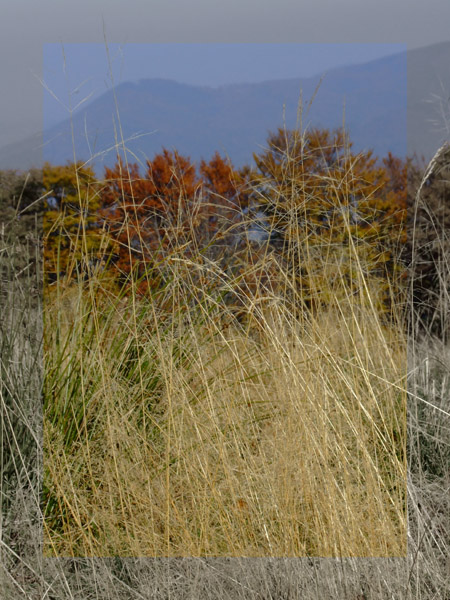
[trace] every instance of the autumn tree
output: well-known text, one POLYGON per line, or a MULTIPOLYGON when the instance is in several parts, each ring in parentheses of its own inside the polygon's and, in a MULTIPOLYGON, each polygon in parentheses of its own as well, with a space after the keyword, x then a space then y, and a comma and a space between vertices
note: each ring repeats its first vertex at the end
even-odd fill
POLYGON ((44 268, 46 283, 55 282, 60 276, 65 275, 70 278, 77 270, 84 269, 97 259, 102 248, 103 237, 98 220, 99 200, 94 171, 90 168, 80 163, 70 163, 64 166, 55 166, 45 163, 43 170, 43 184, 46 195, 46 211, 44 215, 44 268))
MULTIPOLYGON (((297 130, 280 130, 268 137, 266 150, 254 156, 256 167, 250 175, 254 190, 253 200, 266 214, 276 245, 291 264, 295 263, 299 280, 306 298, 310 293, 316 297, 319 289, 324 298, 334 271, 326 274, 323 268, 325 252, 328 262, 334 251, 337 260, 350 261, 350 252, 358 251, 358 259, 366 271, 381 278, 393 271, 395 261, 392 246, 392 239, 404 240, 406 207, 405 184, 406 167, 391 155, 381 165, 370 151, 357 154, 352 151, 352 145, 343 130, 313 129, 303 133, 297 130), (293 261, 296 255, 300 257, 307 250, 307 259, 293 261), (313 278, 311 269, 317 257, 317 268, 313 278)), ((340 270, 339 277, 344 274, 350 280, 355 281, 350 264, 347 271, 340 270)))
MULTIPOLYGON (((174 151, 164 150, 146 163, 146 170, 142 176, 138 164, 125 164, 119 159, 114 168, 105 168, 105 181, 101 193, 101 206, 99 212, 103 223, 116 242, 116 266, 125 277, 133 271, 141 278, 151 270, 156 278, 155 264, 162 263, 169 254, 182 247, 185 255, 196 252, 213 241, 220 228, 233 223, 240 216, 239 176, 230 163, 225 161, 217 152, 209 162, 202 160, 197 174, 196 166, 189 159, 174 151)), ((142 290, 147 285, 143 281, 142 290)))
POLYGON ((235 217, 235 213, 243 208, 246 199, 244 191, 241 187, 243 180, 238 171, 235 170, 230 161, 225 161, 217 151, 207 164, 203 159, 200 163, 200 174, 202 178, 203 188, 203 192, 208 202, 208 209, 209 221, 214 224, 221 216, 233 221, 235 217))
POLYGON ((150 269, 157 280, 156 266, 164 260, 176 247, 189 242, 189 235, 200 223, 200 209, 198 198, 200 182, 197 176, 195 166, 188 157, 183 157, 176 151, 164 150, 147 162, 145 172, 142 176, 137 163, 125 165, 124 161, 119 160, 114 167, 105 169, 105 181, 101 193, 101 206, 99 212, 102 221, 116 244, 116 266, 125 278, 132 272, 142 280, 140 288, 144 292, 149 282, 149 278, 144 276, 150 269))

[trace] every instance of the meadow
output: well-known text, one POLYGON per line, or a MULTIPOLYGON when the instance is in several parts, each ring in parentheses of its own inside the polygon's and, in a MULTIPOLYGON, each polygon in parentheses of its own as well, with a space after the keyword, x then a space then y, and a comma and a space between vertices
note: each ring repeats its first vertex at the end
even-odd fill
MULTIPOLYGON (((2 348, 2 396, 3 470, 2 580, 12 599, 25 591, 31 597, 68 598, 95 593, 101 597, 128 598, 179 596, 254 598, 287 597, 325 598, 446 597, 446 509, 448 395, 448 348, 429 332, 407 337, 415 315, 398 282, 399 273, 374 270, 372 245, 358 236, 329 236, 326 242, 303 234, 296 212, 283 213, 290 236, 289 250, 282 255, 273 251, 270 234, 258 243, 255 261, 255 242, 243 236, 236 269, 227 267, 230 258, 196 245, 188 251, 180 239, 159 257, 157 286, 154 263, 135 277, 111 278, 112 269, 96 268, 87 276, 79 268, 82 251, 65 272, 47 285, 41 306, 39 291, 42 284, 39 251, 4 234, 2 238, 2 348), (26 270, 17 267, 17 256, 32 252, 26 270), (43 425, 38 415, 41 388, 44 402, 43 425), (43 316, 44 332, 35 327, 43 316), (42 505, 37 490, 43 481, 42 505)), ((227 237, 234 225, 223 219, 216 238, 227 237)), ((349 212, 337 224, 351 232, 349 212)), ((88 237, 79 236, 80 248, 88 251, 88 237)))
MULTIPOLYGON (((380 268, 374 257, 382 253, 364 227, 356 229, 347 206, 362 177, 339 134, 331 138, 332 152, 319 135, 289 139, 280 162, 286 174, 276 185, 292 190, 271 198, 270 209, 284 235, 283 252, 276 252, 271 242, 275 219, 269 220, 267 237, 255 242, 247 233, 255 229, 250 212, 245 222, 220 217, 206 247, 198 238, 205 199, 200 195, 188 197, 185 184, 178 183, 175 216, 159 226, 165 236, 156 250, 148 240, 146 218, 131 222, 125 217, 143 210, 135 189, 144 184, 133 169, 124 169, 113 203, 129 206, 116 239, 127 254, 138 246, 140 257, 119 280, 117 264, 124 264, 123 254, 112 267, 110 254, 93 263, 87 210, 78 210, 85 223, 79 226, 62 273, 60 265, 44 291, 45 366, 44 403, 44 553, 50 556, 400 556, 406 553, 406 344, 395 268, 390 279, 384 258, 380 268), (301 180, 298 151, 306 164, 313 155, 334 156, 322 175, 313 182, 301 180), (241 232, 232 253, 217 240, 228 240, 238 225, 241 232), (311 211, 322 189, 326 181, 328 195, 311 211), (301 225, 300 214, 315 221, 311 230, 301 225), (86 277, 80 265, 94 265, 86 277), (323 224, 325 209, 333 215, 323 224)), ((45 258, 50 256, 52 239, 56 239, 52 265, 63 259, 62 231, 68 217, 47 223, 45 258)), ((253 178, 246 186, 247 196, 265 189, 253 178)), ((79 188, 80 201, 89 202, 91 194, 79 188)), ((148 178, 153 185, 159 174, 155 166, 148 178)), ((172 166, 172 189, 178 173, 176 161, 172 166)), ((103 237, 97 247, 108 249, 112 244, 103 237)))

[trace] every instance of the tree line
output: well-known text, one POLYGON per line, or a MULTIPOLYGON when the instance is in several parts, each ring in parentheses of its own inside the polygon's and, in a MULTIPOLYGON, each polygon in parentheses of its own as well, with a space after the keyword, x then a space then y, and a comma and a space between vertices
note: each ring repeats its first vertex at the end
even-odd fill
MULTIPOLYGON (((27 194, 18 194, 16 181, 16 201, 23 204, 39 191, 43 197, 39 215, 43 214, 45 286, 47 290, 61 277, 70 278, 96 267, 106 268, 119 286, 132 279, 139 281, 140 294, 161 281, 161 266, 166 258, 182 248, 186 257, 194 255, 220 259, 226 267, 238 269, 245 246, 245 260, 255 265, 268 249, 292 268, 292 277, 301 285, 306 303, 312 288, 327 285, 321 278, 322 251, 343 253, 345 248, 357 245, 361 260, 371 275, 381 278, 394 275, 397 282, 406 279, 407 243, 408 173, 415 169, 410 159, 404 160, 389 154, 380 161, 369 151, 355 153, 344 129, 315 128, 304 132, 280 129, 268 136, 265 149, 253 155, 254 165, 236 169, 228 159, 217 152, 209 161, 203 160, 197 165, 175 150, 164 149, 142 166, 118 157, 115 166, 104 168, 104 175, 100 180, 88 164, 44 165, 41 182, 35 177, 27 194), (317 280, 292 258, 307 246, 312 262, 317 258, 317 280)), ((349 266, 348 277, 353 277, 349 266)))

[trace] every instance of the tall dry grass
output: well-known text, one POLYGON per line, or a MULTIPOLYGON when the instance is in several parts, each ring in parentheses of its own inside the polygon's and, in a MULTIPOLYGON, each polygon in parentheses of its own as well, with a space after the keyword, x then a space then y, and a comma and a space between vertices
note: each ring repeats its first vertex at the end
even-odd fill
POLYGON ((40 277, 27 277, 29 271, 21 272, 24 265, 15 261, 17 256, 27 264, 35 255, 39 258, 38 246, 24 246, 8 235, 1 237, 2 285, 2 423, 3 451, 1 467, 2 493, 2 518, 0 536, 0 588, 4 598, 47 598, 54 600, 95 597, 122 600, 173 597, 256 599, 283 598, 320 600, 333 598, 377 600, 388 598, 431 600, 449 599, 448 558, 450 546, 448 520, 448 465, 450 396, 448 346, 428 335, 409 337, 408 353, 408 554, 403 558, 257 558, 249 559, 241 558, 106 558, 70 559, 42 558, 42 516, 39 500, 41 474, 42 438, 40 429, 42 365, 39 325, 43 320, 39 293, 40 277), (6 489, 7 478, 12 484, 6 489), (17 432, 22 432, 22 443, 17 432))
MULTIPOLYGON (((243 262, 236 272, 219 258, 206 258, 203 247, 185 252, 186 243, 176 239, 162 266, 165 284, 141 298, 136 287, 112 293, 101 272, 69 282, 62 279, 47 289, 45 298, 44 473, 44 527, 46 556, 403 556, 406 552, 406 342, 400 306, 387 319, 380 311, 381 284, 364 261, 364 242, 349 236, 347 242, 311 247, 294 222, 289 230, 298 232, 297 249, 282 260, 266 242, 257 265, 243 262), (300 261, 314 283, 309 291, 312 310, 307 309, 293 274, 300 261), (239 297, 239 320, 230 298, 239 297)), ((241 240, 241 255, 252 252, 252 242, 241 240)))

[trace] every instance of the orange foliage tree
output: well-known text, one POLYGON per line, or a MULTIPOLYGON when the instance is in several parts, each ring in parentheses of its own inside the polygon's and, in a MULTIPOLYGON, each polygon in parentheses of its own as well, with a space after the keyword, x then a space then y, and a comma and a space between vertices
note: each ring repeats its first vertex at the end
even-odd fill
POLYGON ((220 216, 227 218, 233 222, 236 211, 240 211, 245 206, 247 199, 241 187, 243 179, 229 161, 225 161, 217 151, 209 162, 202 160, 200 164, 200 172, 202 179, 204 190, 204 195, 208 196, 207 210, 210 222, 216 224, 220 216))
POLYGON ((194 163, 176 151, 165 150, 146 162, 146 172, 142 176, 137 164, 126 164, 120 159, 114 167, 105 169, 105 182, 100 194, 101 202, 99 213, 101 219, 116 245, 116 266, 125 277, 133 271, 141 279, 140 290, 145 291, 152 279, 156 285, 159 276, 157 265, 163 263, 167 256, 183 247, 185 255, 191 254, 203 244, 210 243, 225 219, 233 220, 240 214, 239 207, 240 198, 237 189, 238 175, 230 165, 216 153, 209 163, 201 160, 199 177, 194 163))

